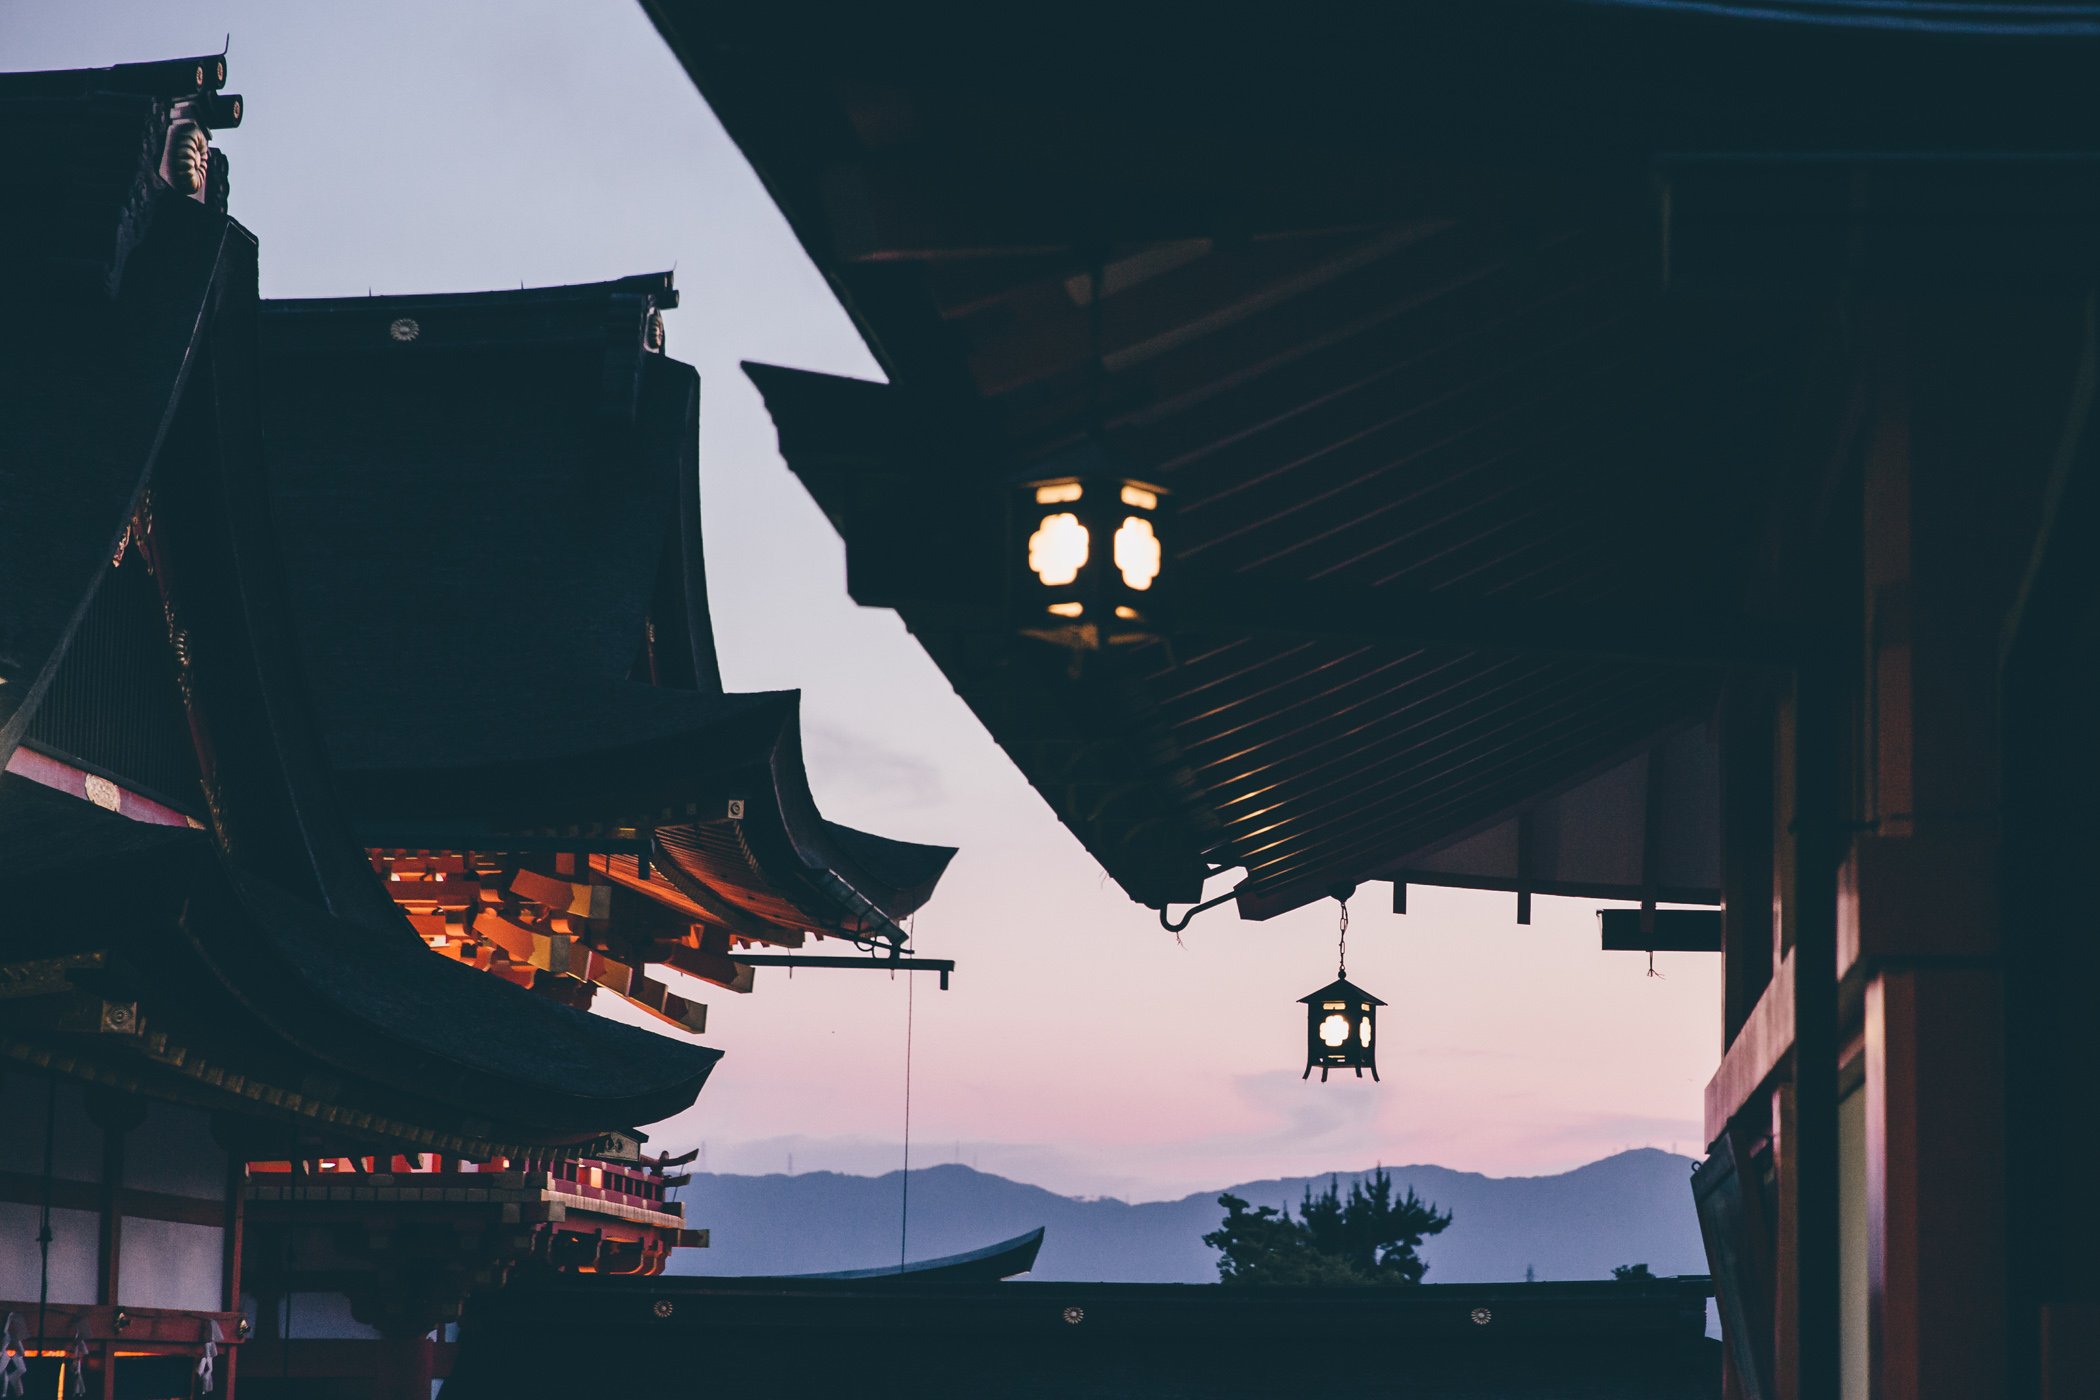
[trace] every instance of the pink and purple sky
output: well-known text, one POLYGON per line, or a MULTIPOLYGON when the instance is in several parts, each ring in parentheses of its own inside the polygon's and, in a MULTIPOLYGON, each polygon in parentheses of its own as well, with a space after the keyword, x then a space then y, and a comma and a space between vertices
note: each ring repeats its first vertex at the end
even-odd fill
MULTIPOLYGON (((1541 898, 1532 926, 1516 926, 1511 896, 1416 889, 1406 918, 1391 914, 1386 886, 1365 887, 1352 912, 1351 977, 1391 1002, 1380 1019, 1382 1082, 1302 1083, 1302 995, 1333 975, 1334 905, 1252 925, 1217 909, 1176 940, 1114 886, 1025 784, 894 617, 850 604, 838 540, 777 457, 771 423, 737 363, 749 359, 876 378, 875 364, 734 147, 632 0, 297 5, 265 0, 0 0, 0 70, 75 67, 216 51, 230 32, 230 88, 247 97, 247 125, 220 138, 231 160, 233 212, 260 236, 265 296, 432 292, 590 281, 675 266, 685 304, 669 317, 669 350, 703 372, 703 499, 716 632, 731 689, 802 688, 811 783, 830 817, 889 834, 962 847, 942 890, 916 922, 920 948, 960 962, 951 992, 922 975, 916 987, 912 1109, 913 1165, 959 1160, 1063 1192, 1154 1199, 1265 1176, 1421 1161, 1503 1175, 1557 1172, 1632 1145, 1699 1151, 1701 1091, 1718 1055, 1719 964, 1713 955, 1659 955, 1655 980, 1640 955, 1599 953, 1592 904, 1541 898)), ((882 973, 763 971, 747 998, 693 983, 725 1058, 696 1108, 653 1131, 658 1144, 704 1145, 714 1171, 895 1170, 902 1142, 907 985, 882 973)))

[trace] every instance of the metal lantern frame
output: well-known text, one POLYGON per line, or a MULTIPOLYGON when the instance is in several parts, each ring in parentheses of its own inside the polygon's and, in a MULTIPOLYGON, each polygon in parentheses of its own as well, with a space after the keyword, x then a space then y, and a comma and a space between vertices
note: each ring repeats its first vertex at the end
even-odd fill
POLYGON ((1081 651, 1154 640, 1161 634, 1166 578, 1166 489, 1126 471, 1098 444, 1092 441, 1048 461, 1015 486, 1010 497, 1008 543, 1011 612, 1022 633, 1081 651))
POLYGON ((1359 1079, 1367 1069, 1375 1082, 1379 1079, 1376 1063, 1376 1011, 1387 1003, 1342 977, 1299 1000, 1307 1006, 1307 1064, 1301 1079, 1308 1078, 1317 1067, 1324 1083, 1332 1070, 1353 1069, 1359 1079), (1337 1043, 1329 1040, 1328 1023, 1339 1020, 1341 1033, 1337 1043))

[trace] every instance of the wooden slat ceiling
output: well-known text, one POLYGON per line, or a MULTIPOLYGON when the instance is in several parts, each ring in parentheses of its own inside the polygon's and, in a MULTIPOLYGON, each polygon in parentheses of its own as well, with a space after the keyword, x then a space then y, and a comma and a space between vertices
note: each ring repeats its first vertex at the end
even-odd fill
MULTIPOLYGON (((1170 571, 1261 586, 1338 590, 1370 612, 1448 598, 1579 613, 1702 607, 1740 612, 1769 510, 1768 469, 1831 335, 1827 301, 1786 295, 1713 304, 1667 295, 1670 251, 1652 163, 1658 149, 1758 135, 1839 140, 1862 130, 1786 108, 1756 85, 1709 92, 1683 70, 1643 65, 1667 47, 1636 18, 1574 19, 1581 6, 1489 6, 1543 21, 1505 31, 1465 17, 1420 21, 1386 48, 1359 32, 1179 30, 1134 19, 1016 55, 964 30, 861 19, 834 27, 747 16, 720 34, 678 0, 647 6, 882 360, 898 420, 935 448, 866 443, 856 467, 997 501, 1003 482, 1091 433, 1171 494, 1170 571), (1556 44, 1592 20, 1625 43, 1592 68, 1556 44)), ((1187 634, 1073 668, 1032 642, 955 625, 952 610, 901 602, 904 619, 1031 781, 1131 896, 1151 905, 1197 898, 1207 871, 1241 866, 1240 912, 1260 918, 1384 873, 1604 771, 1711 711, 1721 673, 1687 666, 1364 640, 1187 634)), ((869 395, 759 370, 789 460, 856 549, 855 449, 835 420, 869 395)), ((1953 56, 1905 50, 1872 72, 1908 102, 1953 56)), ((1852 72, 1868 41, 1850 33, 1799 49, 1802 72, 1852 72)), ((1674 20, 1667 41, 1772 43, 1770 33, 1674 20)))

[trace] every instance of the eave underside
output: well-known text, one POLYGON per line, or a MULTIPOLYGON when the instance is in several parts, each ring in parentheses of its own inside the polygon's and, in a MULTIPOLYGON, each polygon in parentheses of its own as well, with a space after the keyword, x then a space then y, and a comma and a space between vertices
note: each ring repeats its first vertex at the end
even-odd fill
MULTIPOLYGON (((1708 719, 1728 672, 1785 663, 1753 639, 1786 602, 1752 595, 1777 486, 1813 471, 1782 454, 1831 358, 1845 353, 1833 290, 1938 265, 1959 245, 1982 281, 2029 270, 1958 241, 1998 219, 2093 229, 2095 120, 2076 73, 2088 48, 1900 32, 1856 6, 1817 28, 1534 2, 1393 15, 1377 24, 1202 31, 1154 18, 1051 35, 1022 62, 961 26, 849 19, 809 34, 779 10, 706 26, 679 0, 647 6, 878 355, 886 388, 756 368, 789 462, 845 536, 855 597, 896 609, 1034 786, 1129 894, 1150 905, 1198 898, 1207 872, 1243 868, 1242 913, 1271 915, 1360 879, 1434 867, 1438 849, 1502 825, 1708 719), (1248 628, 1200 596, 1171 640, 1072 662, 956 592, 951 576, 1002 577, 975 542, 1000 540, 1004 484, 1089 434, 1170 493, 1168 578, 1247 605, 1248 628), (2023 151, 2054 172, 2019 195, 1990 162, 2023 151), (951 580, 911 566, 937 554, 951 580)), ((1645 868, 1625 889, 1713 891, 1645 868)), ((1712 789, 1692 817, 1711 830, 1712 789)))
POLYGON ((225 864, 199 830, 133 821, 12 774, 0 780, 9 929, 0 933, 0 958, 13 980, 4 1043, 9 1057, 97 1081, 218 1107, 275 1123, 289 1141, 410 1142, 471 1154, 586 1144, 614 1126, 656 1120, 690 1104, 719 1054, 579 1013, 445 962, 403 930, 393 940, 337 920, 225 864), (132 1008, 119 1024, 99 1015, 103 1005, 132 1008))

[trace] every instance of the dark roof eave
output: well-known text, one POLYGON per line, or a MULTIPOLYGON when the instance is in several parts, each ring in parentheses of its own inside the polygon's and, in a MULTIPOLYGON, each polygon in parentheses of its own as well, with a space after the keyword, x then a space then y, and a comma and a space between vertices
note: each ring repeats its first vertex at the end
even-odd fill
POLYGON ((411 936, 350 925, 227 864, 202 831, 139 824, 11 775, 0 782, 15 826, 36 838, 12 842, 0 876, 25 943, 15 953, 49 956, 52 929, 73 928, 77 941, 100 930, 122 967, 135 968, 144 1025, 205 1047, 227 1065, 294 1091, 319 1079, 340 1082, 340 1092, 306 1089, 307 1095, 483 1141, 559 1145, 586 1141, 612 1128, 661 1119, 691 1106, 721 1052, 578 1012, 432 954, 411 936))

